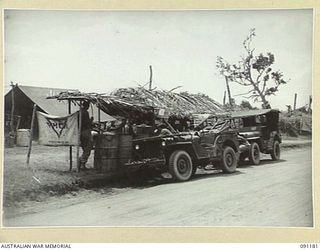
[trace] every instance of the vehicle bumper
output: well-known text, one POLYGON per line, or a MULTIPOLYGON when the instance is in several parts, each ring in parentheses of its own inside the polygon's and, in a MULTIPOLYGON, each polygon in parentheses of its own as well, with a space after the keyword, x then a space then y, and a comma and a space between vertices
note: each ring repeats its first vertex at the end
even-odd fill
POLYGON ((144 159, 136 161, 128 162, 123 165, 129 169, 149 168, 157 168, 165 166, 166 162, 165 158, 151 158, 149 159, 144 159))

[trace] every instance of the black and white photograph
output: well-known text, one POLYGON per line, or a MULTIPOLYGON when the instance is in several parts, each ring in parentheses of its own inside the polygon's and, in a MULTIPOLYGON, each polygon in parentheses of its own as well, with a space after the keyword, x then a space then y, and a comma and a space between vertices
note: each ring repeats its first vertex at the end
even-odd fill
POLYGON ((4 82, 3 87, 3 146, 2 227, 7 228, 71 227, 223 227, 314 228, 314 181, 312 159, 313 71, 314 9, 178 10, 69 10, 3 9, 4 82))

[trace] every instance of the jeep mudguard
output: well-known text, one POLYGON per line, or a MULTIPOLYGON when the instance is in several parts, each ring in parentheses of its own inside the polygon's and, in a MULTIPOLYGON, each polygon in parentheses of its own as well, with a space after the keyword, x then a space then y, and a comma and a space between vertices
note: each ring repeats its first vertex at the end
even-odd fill
POLYGON ((239 151, 237 146, 235 142, 233 141, 234 140, 228 139, 224 141, 222 145, 224 149, 225 148, 228 146, 232 148, 235 152, 238 152, 239 151))

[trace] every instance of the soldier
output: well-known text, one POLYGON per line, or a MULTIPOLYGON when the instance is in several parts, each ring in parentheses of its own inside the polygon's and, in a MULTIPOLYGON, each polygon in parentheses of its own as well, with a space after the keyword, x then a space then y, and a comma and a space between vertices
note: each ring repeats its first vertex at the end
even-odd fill
POLYGON ((81 127, 80 144, 82 148, 83 152, 81 156, 79 161, 80 163, 80 168, 85 169, 87 169, 85 165, 86 164, 91 153, 91 151, 93 147, 93 141, 91 132, 92 126, 93 117, 89 117, 88 109, 90 105, 90 102, 86 101, 82 104, 81 111, 81 127))

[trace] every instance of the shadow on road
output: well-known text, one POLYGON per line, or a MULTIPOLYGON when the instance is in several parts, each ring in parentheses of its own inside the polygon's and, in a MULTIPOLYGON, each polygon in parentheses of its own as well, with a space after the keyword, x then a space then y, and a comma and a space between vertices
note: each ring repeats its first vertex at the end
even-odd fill
MULTIPOLYGON (((143 170, 132 172, 130 174, 126 173, 117 176, 97 178, 94 178, 86 180, 82 178, 80 180, 76 185, 81 188, 96 191, 102 191, 105 193, 112 192, 112 189, 125 189, 129 188, 134 189, 143 189, 161 185, 179 183, 173 179, 169 173, 162 174, 158 171, 156 171, 151 169, 143 170)), ((285 160, 274 161, 270 159, 262 159, 259 165, 253 165, 248 161, 243 162, 239 164, 237 171, 231 174, 224 173, 220 170, 208 167, 207 169, 198 169, 196 173, 188 182, 195 182, 206 179, 211 178, 230 178, 235 175, 243 174, 240 169, 255 168, 262 167, 269 164, 280 164, 287 161, 285 160)))
POLYGON ((259 165, 255 165, 251 164, 248 160, 240 163, 238 167, 238 168, 242 169, 240 168, 253 168, 266 165, 271 164, 276 164, 285 162, 288 160, 281 159, 277 161, 275 161, 271 159, 263 159, 261 160, 259 165))
MULTIPOLYGON (((100 189, 125 188, 141 189, 148 188, 160 185, 179 183, 173 179, 169 173, 162 174, 155 172, 150 171, 142 172, 144 171, 133 173, 130 175, 120 176, 112 180, 103 180, 103 179, 89 183, 87 183, 83 186, 87 189, 97 190, 100 189)), ((231 174, 224 173, 220 170, 213 169, 211 170, 198 169, 196 173, 188 182, 194 182, 210 178, 219 178, 223 177, 223 178, 227 177, 229 178, 235 175, 244 174, 240 171, 237 171, 231 174)))

